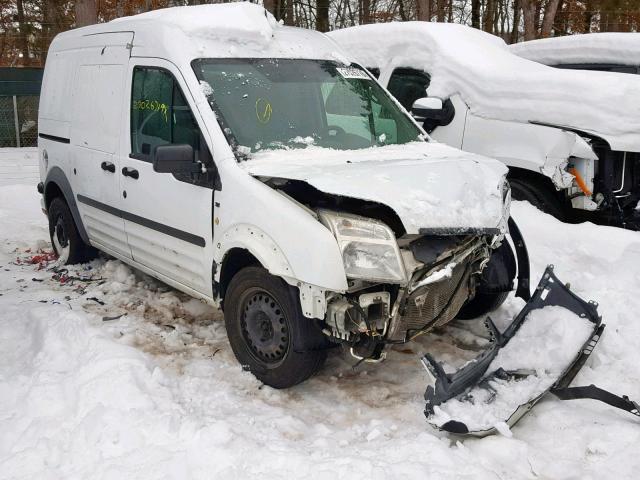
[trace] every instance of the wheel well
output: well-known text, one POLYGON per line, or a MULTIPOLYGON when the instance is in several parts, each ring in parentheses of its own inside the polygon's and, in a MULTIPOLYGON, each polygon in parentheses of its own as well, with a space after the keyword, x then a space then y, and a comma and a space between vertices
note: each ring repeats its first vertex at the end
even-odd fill
POLYGON ((261 266, 261 265, 257 258, 247 250, 242 248, 232 248, 226 253, 222 263, 220 277, 220 281, 218 286, 219 296, 221 300, 221 306, 223 304, 227 289, 233 277, 243 268, 254 265, 261 266))
POLYGON ((48 210, 53 199, 57 197, 61 197, 66 200, 61 189, 56 183, 51 181, 47 185, 44 194, 45 206, 48 210))
POLYGON ((514 179, 524 183, 536 189, 545 189, 561 203, 567 202, 566 190, 558 190, 550 178, 541 173, 515 167, 509 167, 509 172, 507 176, 508 180, 514 179))
POLYGON ((550 178, 546 176, 541 173, 529 170, 516 167, 509 167, 509 171, 507 177, 509 179, 516 179, 528 183, 535 184, 535 185, 548 187, 555 191, 556 189, 553 183, 550 178))

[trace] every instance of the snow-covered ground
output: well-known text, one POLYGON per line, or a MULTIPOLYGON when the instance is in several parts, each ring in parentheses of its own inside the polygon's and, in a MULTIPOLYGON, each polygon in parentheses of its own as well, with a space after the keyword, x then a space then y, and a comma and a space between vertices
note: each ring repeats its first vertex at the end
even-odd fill
POLYGON ((37 148, 0 148, 0 186, 24 183, 37 183, 38 173, 38 165, 37 148))
MULTIPOLYGON (((480 326, 472 322, 457 323, 435 335, 393 350, 385 363, 352 368, 354 361, 342 352, 334 351, 322 373, 303 384, 286 391, 275 391, 241 370, 229 348, 221 315, 213 309, 135 271, 117 261, 101 259, 66 272, 28 263, 39 249, 49 250, 47 229, 33 179, 21 184, 0 185, 0 478, 286 478, 299 477, 352 479, 413 478, 534 479, 635 478, 640 470, 640 423, 634 416, 591 401, 562 402, 549 396, 514 428, 511 436, 494 436, 479 440, 454 438, 430 429, 422 415, 425 374, 419 363, 420 353, 428 350, 450 365, 458 366, 475 355, 486 341, 471 332, 480 326)), ((536 280, 548 262, 556 264, 556 273, 584 298, 597 300, 608 327, 598 347, 576 380, 640 398, 640 233, 590 225, 564 225, 524 203, 515 202, 512 212, 527 239, 536 280)), ((501 327, 523 306, 520 299, 511 299, 493 316, 501 327)))

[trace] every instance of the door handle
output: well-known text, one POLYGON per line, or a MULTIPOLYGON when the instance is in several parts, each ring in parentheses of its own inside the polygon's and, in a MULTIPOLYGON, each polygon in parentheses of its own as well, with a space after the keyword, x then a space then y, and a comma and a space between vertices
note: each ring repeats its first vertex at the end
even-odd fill
POLYGON ((104 162, 101 163, 101 169, 112 173, 115 173, 115 166, 113 163, 104 161, 106 162, 104 162))
POLYGON ((125 176, 130 177, 136 180, 139 178, 139 174, 138 170, 126 167, 122 167, 122 174, 125 176))

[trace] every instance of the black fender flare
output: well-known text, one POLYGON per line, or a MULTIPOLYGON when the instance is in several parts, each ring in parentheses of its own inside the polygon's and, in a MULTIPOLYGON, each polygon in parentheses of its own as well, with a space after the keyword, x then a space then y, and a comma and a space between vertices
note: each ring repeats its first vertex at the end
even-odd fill
POLYGON ((508 224, 509 233, 513 241, 517 262, 517 279, 516 296, 519 297, 528 302, 531 298, 530 283, 530 264, 528 252, 524 239, 513 217, 509 217, 508 224))
POLYGON ((44 194, 45 203, 48 209, 51 199, 47 198, 47 194, 50 184, 54 184, 58 187, 71 211, 73 218, 81 238, 88 245, 90 245, 89 238, 81 218, 77 205, 76 200, 69 182, 64 172, 60 167, 54 166, 48 171, 44 184, 44 194))

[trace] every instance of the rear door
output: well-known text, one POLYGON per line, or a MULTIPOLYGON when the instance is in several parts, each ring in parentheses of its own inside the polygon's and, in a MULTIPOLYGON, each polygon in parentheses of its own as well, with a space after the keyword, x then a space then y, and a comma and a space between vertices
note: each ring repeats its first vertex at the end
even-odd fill
POLYGON ((124 223, 118 212, 121 200, 119 192, 118 159, 119 138, 123 116, 122 108, 129 52, 125 45, 132 40, 132 33, 123 32, 115 34, 93 35, 82 50, 73 53, 79 60, 75 74, 71 105, 64 106, 70 110, 70 167, 67 173, 75 195, 79 211, 91 243, 112 254, 126 258, 131 257, 124 229, 124 223))
POLYGON ((197 159, 212 167, 211 156, 189 101, 193 101, 181 75, 173 64, 159 59, 132 59, 127 72, 128 93, 127 118, 128 130, 126 147, 122 149, 119 172, 122 201, 122 212, 129 246, 134 260, 172 281, 206 295, 211 295, 213 182, 209 180, 210 175, 175 175, 167 173, 156 173, 151 162, 151 154, 156 146, 171 144, 188 144, 193 147, 197 159))

